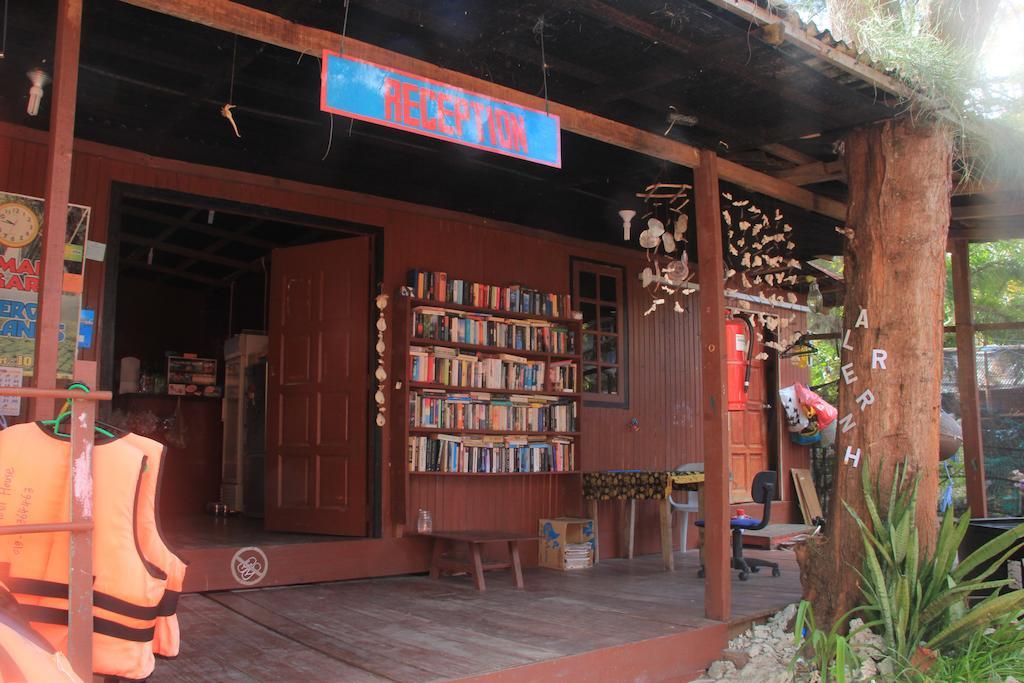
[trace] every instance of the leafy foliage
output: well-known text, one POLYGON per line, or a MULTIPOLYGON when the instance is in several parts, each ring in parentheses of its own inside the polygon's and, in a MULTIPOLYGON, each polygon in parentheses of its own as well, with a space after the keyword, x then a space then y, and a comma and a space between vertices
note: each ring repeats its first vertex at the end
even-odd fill
MULTIPOLYGON (((999 323, 1024 321, 1024 240, 1006 240, 994 242, 971 243, 969 253, 969 264, 971 280, 971 294, 975 323, 999 323)), ((976 344, 1020 343, 1020 331, 980 331, 976 344)), ((952 276, 951 262, 947 258, 947 271, 945 301, 945 320, 947 325, 954 323, 952 276)))
MULTIPOLYGON (((848 680, 856 680, 854 676, 861 665, 861 659, 850 644, 850 640, 857 632, 869 628, 872 624, 865 624, 844 637, 839 631, 847 623, 856 609, 837 621, 830 631, 823 631, 817 628, 811 603, 803 599, 799 605, 796 616, 794 630, 795 642, 811 653, 814 667, 820 674, 822 683, 844 683, 848 680)), ((793 672, 797 665, 803 659, 800 649, 790 663, 789 671, 793 672)))
POLYGON ((964 681, 1007 681, 1011 676, 1019 680, 1024 679, 1024 657, 1020 657, 1024 649, 1024 624, 1016 622, 1009 622, 994 629, 975 632, 967 642, 953 655, 940 657, 926 675, 920 678, 927 682, 964 681))
POLYGON ((997 590, 1009 584, 1008 580, 988 581, 989 577, 1023 546, 1024 524, 1007 531, 984 545, 955 566, 957 551, 967 531, 971 516, 967 513, 956 519, 951 509, 947 509, 942 521, 934 553, 930 556, 921 556, 915 513, 919 477, 910 478, 906 464, 897 467, 886 507, 880 507, 881 492, 870 483, 867 463, 863 460, 860 466, 865 503, 869 519, 865 521, 847 504, 847 509, 859 526, 865 551, 861 588, 867 601, 863 611, 881 621, 883 638, 896 660, 909 664, 920 646, 940 652, 954 650, 970 639, 974 633, 994 624, 1002 624, 1024 613, 1024 590, 1001 594, 997 590), (978 590, 995 591, 971 609, 966 608, 967 596, 978 590))

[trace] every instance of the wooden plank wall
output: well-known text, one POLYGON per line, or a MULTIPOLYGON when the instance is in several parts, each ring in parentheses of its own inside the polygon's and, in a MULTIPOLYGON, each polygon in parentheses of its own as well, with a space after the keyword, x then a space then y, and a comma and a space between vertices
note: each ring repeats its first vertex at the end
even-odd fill
MULTIPOLYGON (((76 141, 70 201, 92 207, 89 239, 106 242, 112 183, 127 183, 383 227, 385 236, 385 290, 394 293, 410 268, 444 270, 458 277, 497 284, 522 282, 545 291, 568 292, 570 255, 625 266, 629 333, 628 366, 630 405, 626 408, 586 408, 579 457, 584 469, 672 469, 681 464, 701 460, 696 300, 690 302, 690 312, 680 315, 664 309, 650 316, 642 316, 650 300, 635 278, 642 266, 642 255, 635 251, 576 240, 459 213, 252 174, 184 163, 80 140, 76 141), (629 427, 633 417, 639 421, 639 431, 629 427)), ((466 519, 481 527, 492 524, 534 530, 539 517, 581 512, 577 477, 504 478, 496 480, 437 477, 432 484, 419 487, 412 506, 430 509, 439 528, 466 519)), ((46 163, 44 133, 0 122, 0 189, 41 197, 46 163)), ((638 551, 655 552, 658 546, 658 515, 654 505, 640 505, 638 519, 638 551)), ((619 503, 602 504, 602 549, 606 555, 617 554, 619 503)), ((102 312, 103 263, 88 263, 84 305, 102 312)), ((384 535, 393 534, 387 468, 404 466, 403 462, 389 462, 393 449, 384 430, 384 535)), ((780 478, 788 483, 790 466, 806 467, 806 450, 783 446, 784 471, 780 478)), ((104 334, 110 333, 99 319, 91 359, 95 359, 104 334)), ((787 384, 801 375, 785 361, 779 375, 787 384)), ((611 223, 593 230, 615 229, 611 223)))

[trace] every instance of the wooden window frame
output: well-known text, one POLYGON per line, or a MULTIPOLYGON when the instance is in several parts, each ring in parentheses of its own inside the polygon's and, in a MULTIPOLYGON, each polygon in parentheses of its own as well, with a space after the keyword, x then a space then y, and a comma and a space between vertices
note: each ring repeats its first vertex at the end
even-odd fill
POLYGON ((583 338, 579 339, 581 357, 580 366, 580 389, 584 398, 584 405, 627 408, 629 403, 628 362, 628 322, 626 293, 625 268, 619 265, 577 257, 570 257, 570 288, 574 310, 581 311, 583 303, 594 304, 597 308, 599 322, 601 305, 613 304, 616 310, 616 328, 614 332, 603 332, 599 328, 592 331, 582 330, 582 336, 593 335, 595 339, 595 361, 583 360, 583 338), (616 394, 583 391, 583 378, 584 366, 597 366, 599 384, 603 368, 613 368, 617 370, 618 390, 616 394), (616 337, 616 363, 607 363, 600 358, 600 339, 609 336, 616 337), (581 298, 580 273, 591 273, 595 275, 596 298, 581 298), (616 285, 616 301, 601 298, 600 276, 614 278, 616 285))

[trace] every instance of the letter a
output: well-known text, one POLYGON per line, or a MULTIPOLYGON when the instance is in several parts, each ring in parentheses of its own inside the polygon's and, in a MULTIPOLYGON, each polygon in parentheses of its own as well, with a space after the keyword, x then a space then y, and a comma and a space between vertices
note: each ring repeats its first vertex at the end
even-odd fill
POLYGON ((852 459, 853 466, 854 468, 858 467, 861 454, 861 449, 858 448, 854 453, 852 446, 847 446, 846 452, 844 458, 844 464, 848 464, 852 459))
POLYGON ((887 352, 883 349, 872 349, 872 360, 871 365, 872 369, 880 368, 886 370, 886 366, 885 362, 888 356, 887 352))
POLYGON ((873 404, 875 402, 875 398, 871 390, 867 389, 860 395, 856 398, 856 402, 860 405, 860 409, 862 413, 866 406, 873 404))
POLYGON ((868 327, 868 314, 866 309, 861 308, 856 322, 854 327, 864 327, 866 330, 868 327))
POLYGON ((857 425, 853 420, 853 415, 854 414, 850 413, 839 419, 839 424, 842 425, 842 433, 845 433, 857 425))

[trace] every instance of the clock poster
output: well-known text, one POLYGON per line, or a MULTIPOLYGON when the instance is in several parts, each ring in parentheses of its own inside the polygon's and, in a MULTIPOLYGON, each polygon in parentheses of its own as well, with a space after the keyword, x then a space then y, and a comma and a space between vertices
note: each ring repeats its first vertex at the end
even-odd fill
MULTIPOLYGON (((20 368, 27 377, 33 372, 40 264, 42 247, 43 199, 0 191, 0 367, 20 368)), ((61 307, 61 316, 57 373, 59 378, 72 379, 77 348, 79 319, 84 282, 85 246, 90 215, 90 207, 69 204, 67 217, 61 307)))

